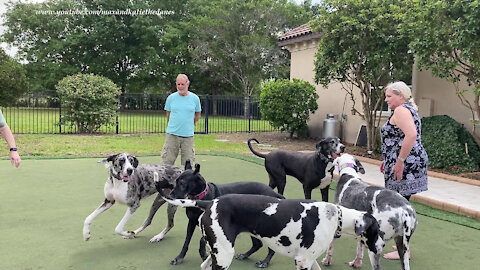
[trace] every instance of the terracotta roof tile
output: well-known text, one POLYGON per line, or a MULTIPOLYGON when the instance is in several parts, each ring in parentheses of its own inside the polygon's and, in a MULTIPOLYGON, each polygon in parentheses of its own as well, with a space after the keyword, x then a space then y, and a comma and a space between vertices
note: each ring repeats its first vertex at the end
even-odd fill
POLYGON ((313 33, 309 25, 309 22, 291 30, 284 34, 279 37, 278 36, 278 41, 282 41, 290 39, 301 36, 307 35, 313 33))

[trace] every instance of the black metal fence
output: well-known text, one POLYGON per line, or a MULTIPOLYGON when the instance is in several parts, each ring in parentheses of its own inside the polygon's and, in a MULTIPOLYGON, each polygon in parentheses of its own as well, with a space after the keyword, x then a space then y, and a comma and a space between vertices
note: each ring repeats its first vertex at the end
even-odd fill
MULTIPOLYGON (((209 133, 250 132, 276 131, 266 120, 262 120, 259 106, 260 100, 256 97, 250 97, 199 95, 202 107, 202 116, 195 126, 195 133, 207 134, 209 133)), ((42 93, 30 93, 21 98, 12 106, 0 108, 13 133, 34 134, 46 134, 79 133, 74 123, 66 124, 61 124, 62 111, 60 99, 54 92, 46 92, 42 93)), ((164 107, 167 95, 143 94, 127 94, 119 97, 120 108, 116 118, 115 124, 102 126, 98 132, 107 134, 164 133, 167 127, 167 122, 164 107)))

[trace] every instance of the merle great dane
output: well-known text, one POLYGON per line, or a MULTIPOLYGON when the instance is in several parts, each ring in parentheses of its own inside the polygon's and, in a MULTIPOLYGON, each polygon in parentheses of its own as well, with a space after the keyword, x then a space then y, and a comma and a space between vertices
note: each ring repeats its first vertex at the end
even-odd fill
MULTIPOLYGON (((127 239, 133 238, 150 225, 154 215, 157 211, 165 202, 161 196, 158 194, 151 207, 149 215, 142 225, 136 231, 124 231, 124 226, 138 208, 141 200, 157 192, 154 179, 154 172, 158 175, 160 185, 175 187, 175 180, 183 171, 183 169, 175 166, 165 165, 158 165, 140 164, 136 157, 127 153, 119 153, 121 154, 112 155, 98 162, 105 163, 110 162, 105 166, 110 168, 110 173, 104 187, 105 201, 93 212, 84 220, 83 235, 85 240, 89 240, 91 236, 90 231, 90 225, 97 216, 110 208, 116 202, 127 205, 128 209, 120 222, 115 228, 115 232, 127 239)), ((149 242, 157 242, 163 239, 164 235, 174 226, 174 217, 177 206, 172 205, 168 205, 167 211, 168 221, 167 227, 160 233, 152 238, 149 242)))
MULTIPOLYGON (((177 178, 175 186, 170 195, 176 199, 182 199, 187 198, 201 200, 212 200, 226 194, 257 194, 284 199, 284 197, 274 191, 268 186, 264 184, 256 182, 238 182, 219 185, 212 183, 207 183, 200 173, 200 164, 195 164, 195 169, 193 171, 189 160, 185 165, 185 171, 177 178)), ((190 242, 199 219, 203 212, 200 208, 188 207, 186 211, 188 222, 186 238, 180 254, 170 262, 175 265, 182 263, 187 252, 190 242)), ((262 242, 256 238, 252 237, 252 248, 244 254, 237 255, 237 259, 245 259, 262 247, 262 242)), ((256 263, 257 267, 263 268, 267 267, 274 253, 270 248, 269 253, 265 259, 256 263)), ((204 239, 200 239, 200 255, 203 260, 207 258, 204 239)), ((160 189, 164 186, 160 182, 158 185, 160 194, 164 192, 160 189)))
POLYGON ((184 207, 197 207, 206 210, 201 217, 200 226, 211 251, 210 255, 201 265, 201 269, 227 269, 233 260, 235 240, 239 233, 245 232, 261 240, 276 252, 295 259, 296 269, 321 269, 316 260, 328 247, 334 237, 339 237, 342 232, 350 232, 361 238, 366 244, 371 252, 380 254, 385 244, 379 234, 379 226, 375 218, 368 213, 346 208, 325 202, 319 202, 308 200, 280 199, 263 195, 243 194, 228 194, 213 200, 197 200, 164 198, 169 202, 184 207))
POLYGON ((311 193, 313 189, 320 186, 322 200, 328 202, 328 191, 332 178, 334 169, 332 161, 344 151, 345 147, 337 137, 331 137, 322 140, 316 144, 316 151, 313 153, 307 153, 285 150, 275 150, 265 155, 254 150, 251 144, 251 140, 260 143, 254 138, 248 139, 248 145, 253 154, 265 159, 265 168, 269 175, 269 185, 272 189, 277 188, 278 192, 283 195, 286 184, 286 175, 290 175, 297 178, 303 184, 305 199, 311 199, 311 193))
MULTIPOLYGON (((382 188, 368 185, 359 178, 358 171, 365 173, 363 167, 359 161, 349 154, 342 154, 342 156, 337 158, 333 164, 338 167, 340 177, 336 189, 335 202, 342 206, 368 212, 376 218, 380 226, 380 234, 383 240, 386 242, 393 238, 400 256, 402 269, 406 270, 410 270, 408 254, 410 239, 416 228, 417 224, 416 212, 409 202, 397 192, 382 188)), ((363 258, 363 245, 358 242, 356 258, 348 264, 356 268, 361 267, 363 258)), ((369 257, 373 270, 380 270, 380 253, 375 254, 369 251, 369 257)), ((325 265, 331 265, 334 243, 333 241, 326 256, 322 262, 325 265)))

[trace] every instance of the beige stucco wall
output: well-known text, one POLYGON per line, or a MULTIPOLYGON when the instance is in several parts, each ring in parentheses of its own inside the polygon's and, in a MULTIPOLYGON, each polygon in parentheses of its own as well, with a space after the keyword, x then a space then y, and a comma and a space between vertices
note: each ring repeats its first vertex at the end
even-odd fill
MULTIPOLYGON (((456 94, 454 85, 443 79, 433 77, 430 71, 419 71, 414 68, 413 75, 413 94, 416 102, 419 108, 420 117, 438 115, 448 115, 465 126, 470 132, 472 127, 470 110, 461 105, 460 101, 456 94)), ((361 125, 365 123, 358 115, 352 115, 351 111, 352 107, 352 102, 339 83, 332 83, 326 89, 320 85, 316 85, 316 89, 319 96, 318 103, 318 110, 312 115, 308 123, 310 136, 314 138, 321 138, 322 134, 323 122, 327 113, 332 113, 338 115, 339 119, 343 113, 346 117, 342 125, 342 141, 354 144, 361 125)), ((291 44, 286 47, 291 53, 291 62, 290 79, 296 78, 305 80, 315 85, 314 80, 315 75, 314 70, 314 61, 319 39, 312 39, 291 44)), ((358 111, 362 111, 360 96, 357 92, 357 102, 356 107, 358 111)), ((464 81, 458 85, 462 89, 470 89, 464 81)), ((470 101, 473 101, 473 94, 468 90, 466 94, 470 101)), ((381 126, 385 123, 387 116, 382 116, 381 126)))
MULTIPOLYGON (((463 106, 456 94, 456 88, 453 84, 443 79, 433 77, 432 73, 429 71, 414 71, 414 75, 416 78, 414 81, 414 94, 417 105, 418 104, 420 116, 447 115, 466 126, 467 130, 471 131, 472 127, 471 121, 472 117, 470 110, 463 106)), ((471 103, 473 101, 473 96, 472 91, 468 90, 465 95, 471 103)), ((462 82, 458 85, 460 89, 470 89, 466 82, 462 82)))
MULTIPOLYGON (((471 112, 462 105, 455 92, 455 86, 447 81, 443 79, 433 77, 430 71, 419 71, 414 68, 413 75, 413 94, 419 109, 420 117, 438 115, 448 115, 465 126, 470 132, 472 128, 471 118, 472 120, 471 112)), ((341 114, 345 115, 345 119, 342 125, 342 140, 345 142, 355 144, 360 126, 365 123, 358 115, 352 115, 351 111, 352 107, 352 102, 339 83, 332 83, 326 89, 320 85, 316 85, 317 92, 319 96, 318 103, 318 110, 312 115, 308 123, 310 136, 314 138, 321 138, 322 134, 323 122, 327 113, 332 113, 337 115, 341 120, 341 114)), ((315 85, 314 80, 314 61, 319 39, 313 39, 288 45, 287 48, 291 53, 291 64, 290 79, 296 78, 305 80, 315 85)), ((358 100, 356 105, 357 111, 362 111, 360 95, 356 94, 358 100)), ((470 89, 464 81, 459 85, 461 89, 470 89)), ((466 94, 470 101, 473 101, 473 94, 468 90, 466 94)), ((387 116, 382 116, 381 126, 385 123, 387 116)))
MULTIPOLYGON (((318 44, 318 39, 314 39, 288 45, 287 48, 291 53, 291 62, 290 79, 297 78, 307 81, 316 86, 316 89, 319 96, 318 102, 318 109, 310 118, 308 123, 310 136, 314 138, 322 138, 323 121, 328 113, 337 114, 340 121, 342 113, 346 116, 342 125, 342 141, 349 143, 355 143, 359 129, 364 122, 358 115, 351 115, 352 102, 349 96, 346 96, 346 92, 341 87, 340 83, 332 83, 326 89, 320 85, 316 85, 314 81, 315 74, 314 71, 314 58, 318 44)), ((361 111, 361 104, 357 102, 357 109, 361 111)))

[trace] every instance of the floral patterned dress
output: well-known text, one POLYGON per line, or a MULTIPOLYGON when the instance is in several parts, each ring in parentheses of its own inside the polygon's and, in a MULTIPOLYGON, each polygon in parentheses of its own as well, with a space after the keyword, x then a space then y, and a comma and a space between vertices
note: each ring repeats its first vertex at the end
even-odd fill
POLYGON ((405 103, 401 105, 409 110, 413 117, 417 132, 417 136, 415 144, 406 159, 403 174, 402 180, 398 181, 394 179, 393 169, 399 154, 405 136, 402 130, 397 126, 390 123, 391 116, 381 130, 382 144, 382 154, 384 162, 385 174, 385 188, 396 191, 403 196, 407 196, 428 190, 427 170, 428 164, 428 156, 421 142, 421 122, 417 110, 413 107, 411 103, 405 103))

